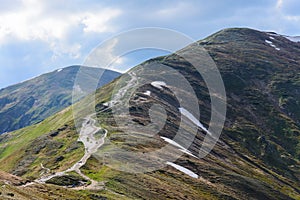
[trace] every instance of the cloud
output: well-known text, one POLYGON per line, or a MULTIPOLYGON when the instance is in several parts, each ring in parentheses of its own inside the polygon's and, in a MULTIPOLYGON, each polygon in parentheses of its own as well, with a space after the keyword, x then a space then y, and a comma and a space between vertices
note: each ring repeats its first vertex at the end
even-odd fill
POLYGON ((33 0, 26 1, 22 1, 22 2, 15 11, 9 12, 5 12, 0 14, 0 43, 8 42, 15 39, 24 40, 43 40, 47 41, 51 38, 57 38, 61 39, 66 31, 68 27, 67 21, 63 20, 58 20, 54 18, 47 18, 43 17, 44 6, 41 1, 33 0))
POLYGON ((297 0, 278 0, 276 6, 278 10, 283 17, 288 20, 295 21, 299 21, 300 19, 300 15, 299 11, 300 7, 300 2, 297 0))
POLYGON ((71 45, 64 43, 52 43, 51 46, 52 51, 53 49, 53 54, 52 59, 54 62, 57 58, 58 59, 64 55, 67 54, 70 58, 77 59, 81 57, 81 45, 77 43, 71 44, 71 45))
POLYGON ((163 8, 156 11, 155 16, 163 20, 167 19, 171 19, 174 20, 174 18, 181 18, 184 16, 194 13, 195 9, 193 6, 193 4, 187 2, 183 2, 179 1, 181 2, 175 2, 171 7, 170 4, 168 4, 163 8))
POLYGON ((121 11, 117 9, 104 9, 104 10, 98 13, 84 13, 79 15, 79 16, 81 23, 85 25, 84 30, 84 32, 94 32, 99 33, 109 31, 113 31, 113 27, 112 26, 108 24, 109 20, 118 16, 121 14, 121 11))
POLYGON ((120 9, 102 7, 96 9, 92 6, 84 10, 79 10, 67 9, 63 12, 60 12, 53 9, 44 1, 34 0, 25 0, 19 3, 13 11, 0 13, 0 45, 6 44, 16 40, 23 41, 34 41, 38 40, 48 44, 49 48, 52 50, 55 57, 65 54, 69 55, 73 57, 78 57, 80 54, 80 46, 77 41, 71 41, 76 39, 76 33, 102 33, 115 31, 114 27, 110 24, 110 20, 119 16, 122 13, 120 9))
POLYGON ((277 0, 276 7, 277 9, 281 9, 283 2, 283 0, 277 0))
MULTIPOLYGON (((0 87, 23 79, 25 73, 27 78, 58 68, 73 64, 80 64, 88 53, 97 45, 118 32, 129 30, 133 28, 150 27, 160 27, 174 29, 196 39, 201 39, 223 28, 234 27, 248 27, 261 30, 269 30, 288 35, 300 35, 299 18, 300 0, 255 0, 251 1, 233 0, 224 1, 214 0, 198 0, 182 1, 178 0, 148 1, 131 0, 127 1, 68 0, 64 1, 56 0, 47 1, 43 0, 0 0, 0 64, 7 67, 0 67, 0 81, 7 79, 5 83, 0 83, 0 87), (15 71, 20 72, 17 79, 15 71)), ((121 40, 107 46, 98 53, 98 60, 92 61, 100 67, 107 66, 109 61, 115 60, 114 69, 120 66, 132 66, 132 60, 142 61, 143 55, 150 52, 139 53, 129 57, 118 58, 118 52, 114 47, 121 44, 121 40), (103 61, 99 61, 100 54, 103 61)), ((131 44, 122 44, 123 47, 131 44)), ((172 42, 172 38, 167 39, 172 42)))
POLYGON ((118 69, 121 65, 125 63, 125 58, 120 56, 123 56, 121 55, 117 55, 116 49, 117 43, 118 45, 119 41, 116 37, 115 39, 109 40, 105 42, 105 43, 98 47, 87 57, 85 63, 84 61, 84 65, 92 67, 96 67, 105 68, 113 70, 119 71, 118 69))
POLYGON ((56 13, 51 14, 52 10, 47 10, 47 5, 44 1, 32 0, 23 1, 23 2, 15 12, 8 12, 0 13, 0 41, 4 42, 4 39, 8 39, 5 37, 14 37, 21 40, 34 40, 38 39, 47 41, 52 38, 59 39, 63 39, 71 28, 82 25, 85 32, 95 32, 99 33, 113 30, 109 22, 113 18, 118 17, 121 13, 120 9, 104 8, 101 10, 93 10, 91 7, 89 10, 83 11, 66 10, 63 14, 56 15, 56 13))

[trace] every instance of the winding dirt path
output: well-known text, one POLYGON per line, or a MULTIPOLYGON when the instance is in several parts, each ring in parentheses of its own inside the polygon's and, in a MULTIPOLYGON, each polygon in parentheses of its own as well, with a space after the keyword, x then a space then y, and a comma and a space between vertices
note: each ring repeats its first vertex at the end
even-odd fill
MULTIPOLYGON (((86 117, 84 122, 83 122, 81 130, 79 136, 78 141, 81 141, 84 145, 85 149, 85 153, 83 157, 77 162, 67 170, 61 172, 57 172, 54 174, 42 176, 41 178, 37 179, 33 182, 27 183, 21 187, 26 187, 31 185, 35 183, 39 183, 44 184, 49 180, 55 177, 59 177, 73 171, 77 172, 80 176, 87 180, 91 182, 91 184, 87 186, 81 186, 73 188, 75 189, 96 189, 103 188, 103 184, 91 179, 87 176, 82 173, 80 169, 83 165, 84 166, 93 153, 96 153, 99 148, 104 144, 107 134, 107 130, 103 129, 105 132, 103 137, 97 140, 94 135, 102 128, 95 126, 96 120, 91 117, 95 114, 86 117)), ((118 91, 115 95, 114 101, 108 102, 108 107, 114 106, 114 105, 118 104, 127 91, 129 89, 135 85, 138 81, 135 73, 131 72, 127 74, 129 74, 131 79, 129 81, 126 85, 118 91)), ((41 168, 47 171, 45 172, 49 172, 49 169, 44 167, 41 163, 41 168)))
MULTIPOLYGON (((99 139, 96 139, 95 136, 96 133, 102 129, 100 128, 96 126, 95 127, 96 120, 91 117, 94 115, 90 115, 86 117, 84 122, 83 122, 81 130, 79 136, 78 141, 81 141, 84 145, 85 149, 85 153, 83 157, 77 162, 67 170, 50 175, 41 177, 33 182, 28 183, 22 187, 26 187, 35 183, 39 183, 43 184, 47 181, 55 177, 59 177, 64 175, 69 172, 75 171, 76 172, 82 177, 87 180, 91 182, 91 184, 87 186, 81 186, 74 189, 78 189, 80 188, 85 189, 96 189, 104 187, 96 181, 91 179, 87 176, 82 173, 80 169, 81 167, 85 165, 87 161, 91 156, 92 154, 96 153, 99 148, 104 144, 106 136, 107 136, 107 130, 103 129, 105 131, 104 136, 99 139)), ((48 172, 49 170, 50 169, 44 167, 41 163, 42 168, 47 170, 48 172)))

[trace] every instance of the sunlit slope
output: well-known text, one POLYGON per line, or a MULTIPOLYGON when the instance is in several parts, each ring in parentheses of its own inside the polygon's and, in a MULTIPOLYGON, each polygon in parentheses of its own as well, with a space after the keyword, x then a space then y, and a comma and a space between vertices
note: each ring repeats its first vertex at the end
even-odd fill
MULTIPOLYGON (((168 86, 160 88, 150 83, 142 86, 130 96, 128 108, 132 119, 121 126, 116 122, 111 95, 125 87, 134 78, 128 74, 97 90, 95 102, 99 125, 108 130, 106 142, 81 170, 85 174, 93 179, 103 183, 106 187, 96 192, 101 196, 113 199, 278 199, 299 199, 299 179, 300 175, 299 164, 299 122, 300 76, 299 78, 300 45, 281 36, 248 29, 225 29, 186 48, 191 48, 195 45, 203 45, 216 63, 224 81, 227 97, 227 112, 225 126, 219 141, 210 154, 202 159, 197 158, 203 139, 208 133, 200 128, 195 132, 190 129, 192 121, 186 118, 181 122, 180 105, 168 86), (124 149, 129 152, 148 155, 148 153, 162 148, 173 140, 177 132, 179 125, 183 127, 187 136, 195 137, 192 143, 173 164, 149 172, 136 174, 125 172, 132 168, 133 158, 124 163, 115 162, 111 164, 101 157, 105 152, 112 157, 119 154, 116 148, 124 149), (142 130, 131 130, 135 124, 148 126, 150 118, 148 111, 155 104, 160 105, 167 111, 168 117, 163 129, 155 134, 142 130), (197 177, 185 172, 188 170, 192 171, 197 177), (181 171, 174 165, 186 169, 181 171), (276 48, 266 41, 271 41, 276 48)), ((60 171, 69 167, 84 154, 83 144, 77 142, 78 136, 73 120, 72 108, 68 108, 38 124, 1 136, 0 169, 32 179, 38 177, 42 171, 40 163, 54 171, 60 171)), ((138 76, 148 65, 164 64, 181 73, 191 84, 197 96, 201 114, 199 123, 208 128, 211 112, 210 95, 202 78, 186 60, 175 55, 148 60, 130 71, 138 76)), ((84 108, 93 104, 94 98, 87 97, 78 103, 82 117, 88 114, 84 108)), ((174 142, 166 153, 170 158, 179 152, 174 142)), ((159 79, 164 72, 156 73, 151 74, 159 79)), ((189 112, 194 113, 190 108, 186 108, 189 112)), ((176 141, 178 145, 183 145, 180 141, 176 141)))

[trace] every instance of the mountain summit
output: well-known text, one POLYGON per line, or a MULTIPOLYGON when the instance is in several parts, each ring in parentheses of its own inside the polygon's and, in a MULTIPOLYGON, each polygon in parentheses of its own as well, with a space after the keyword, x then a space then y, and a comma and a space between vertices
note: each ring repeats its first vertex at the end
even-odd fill
MULTIPOLYGON (((291 200, 300 198, 300 103, 300 44, 281 35, 249 29, 226 29, 188 46, 180 51, 191 57, 200 57, 199 52, 193 50, 199 45, 203 46, 216 64, 223 79, 226 91, 227 109, 225 124, 221 136, 211 152, 205 158, 198 158, 199 152, 206 138, 214 138, 214 130, 210 131, 212 112, 222 117, 219 108, 211 106, 212 98, 224 103, 225 98, 210 92, 203 78, 185 58, 175 54, 149 60, 137 66, 105 86, 98 89, 95 94, 96 98, 95 102, 97 123, 93 115, 81 116, 79 122, 80 134, 76 130, 78 124, 74 123, 73 114, 70 107, 50 117, 38 124, 0 136, 0 169, 28 179, 34 184, 42 184, 44 179, 51 184, 83 188, 77 185, 83 178, 91 184, 82 192, 78 192, 78 199, 231 199, 274 199, 291 200), (177 72, 188 81, 196 96, 196 103, 202 113, 199 120, 194 115, 195 111, 190 104, 183 105, 177 94, 182 94, 187 98, 193 98, 192 94, 174 87, 179 81, 170 82, 177 72), (155 81, 139 84, 141 77, 155 77, 155 81), (169 70, 162 68, 159 72, 151 69, 160 66, 167 66, 169 70), (140 174, 141 165, 146 172, 140 174), (104 128, 95 129, 96 125, 104 128), (190 145, 186 145, 190 139, 190 145)), ((83 108, 87 105, 92 105, 88 97, 78 102, 77 106, 83 108)), ((65 189, 65 196, 75 190, 65 189)))
POLYGON ((41 121, 66 107, 71 105, 72 101, 72 93, 77 73, 80 68, 84 68, 87 73, 85 79, 98 80, 99 77, 96 77, 99 72, 104 71, 104 73, 98 85, 99 87, 108 83, 120 75, 119 73, 113 71, 96 68, 91 68, 80 66, 71 66, 66 68, 60 69, 54 71, 37 77, 32 79, 0 90, 0 134, 6 132, 19 129, 24 127, 41 121))

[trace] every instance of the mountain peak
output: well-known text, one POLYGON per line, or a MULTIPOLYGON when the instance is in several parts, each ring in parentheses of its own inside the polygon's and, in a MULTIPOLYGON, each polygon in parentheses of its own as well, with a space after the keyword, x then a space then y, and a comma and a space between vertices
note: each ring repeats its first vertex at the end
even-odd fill
MULTIPOLYGON (((188 56, 198 56, 192 45, 202 44, 214 61, 222 77, 226 91, 226 99, 227 111, 222 133, 217 143, 207 157, 198 159, 206 139, 215 133, 211 128, 216 122, 211 120, 212 112, 220 116, 224 113, 210 102, 214 98, 221 102, 225 100, 218 93, 210 93, 204 80, 190 63, 175 54, 146 61, 95 92, 95 98, 85 98, 76 105, 82 109, 87 105, 95 105, 96 117, 82 113, 75 123, 71 107, 48 118, 39 124, 0 136, 0 169, 39 182, 43 178, 54 177, 48 183, 66 186, 72 185, 77 187, 78 180, 84 177, 92 183, 83 189, 87 195, 88 189, 98 184, 102 187, 97 196, 101 199, 139 199, 279 199, 286 200, 299 199, 300 195, 299 179, 300 175, 300 139, 300 76, 299 72, 300 54, 300 47, 298 43, 290 41, 284 36, 271 32, 264 32, 246 28, 231 28, 222 30, 205 39, 186 47, 188 56), (182 81, 173 78, 176 71, 188 81, 193 93, 188 92, 174 84, 182 81), (91 156, 86 143, 96 144, 98 151, 91 156), (154 77, 155 81, 144 84, 141 77, 154 77), (168 66, 159 71, 149 68, 161 65, 168 66), (201 116, 195 118, 194 109, 200 110, 201 116), (182 103, 180 96, 188 99, 187 104, 182 103), (104 133, 94 126, 105 127, 104 133), (193 107, 193 94, 197 98, 193 107), (139 170, 150 170, 144 174, 139 170), (72 168, 71 174, 64 173, 72 168), (76 178, 70 181, 70 174, 76 178), (82 166, 77 174, 77 166, 82 166), (157 168, 156 163, 164 164, 157 168), (159 109, 152 109, 155 104, 159 109), (99 148, 100 143, 105 146, 99 148), (191 139, 190 144, 185 143, 191 139)), ((68 70, 54 71, 55 79, 68 70)), ((64 187, 64 196, 73 190, 64 187)), ((23 113, 24 108, 19 106, 18 111, 23 113)), ((61 195, 60 199, 72 199, 61 195)), ((44 93, 40 93, 43 99, 47 97, 44 93)), ((41 112, 35 114, 40 117, 41 112)), ((84 197, 78 199, 90 199, 84 197)))
MULTIPOLYGON (((211 35, 204 39, 199 41, 201 45, 214 44, 219 44, 230 43, 234 42, 237 43, 241 42, 245 44, 250 43, 259 43, 264 42, 269 43, 269 46, 274 47, 275 45, 271 43, 275 42, 279 42, 283 44, 285 47, 285 44, 294 45, 299 45, 300 37, 298 36, 288 36, 284 35, 274 32, 266 32, 253 29, 249 28, 227 28, 219 31, 214 34, 211 35)), ((274 48, 279 51, 279 48, 274 48)))
POLYGON ((86 67, 78 65, 74 65, 68 67, 56 70, 8 87, 0 90, 0 134, 9 131, 16 130, 41 121, 68 106, 72 104, 72 93, 78 71, 82 67, 86 72, 84 76, 87 81, 92 80, 98 80, 99 71, 105 70, 101 79, 98 83, 99 87, 108 83, 120 75, 120 73, 100 68, 86 67))
POLYGON ((204 42, 223 43, 237 41, 245 41, 245 40, 261 38, 267 35, 265 34, 267 33, 248 28, 225 28, 227 29, 223 29, 209 36, 203 40, 201 41, 204 42))

